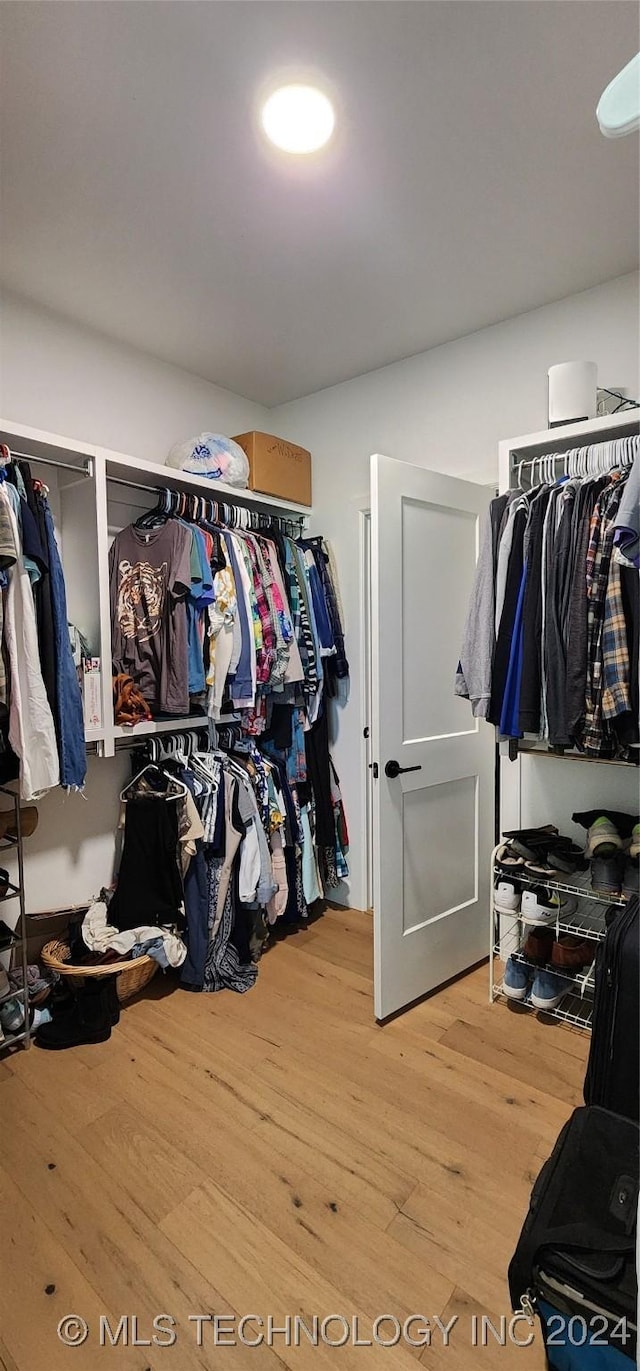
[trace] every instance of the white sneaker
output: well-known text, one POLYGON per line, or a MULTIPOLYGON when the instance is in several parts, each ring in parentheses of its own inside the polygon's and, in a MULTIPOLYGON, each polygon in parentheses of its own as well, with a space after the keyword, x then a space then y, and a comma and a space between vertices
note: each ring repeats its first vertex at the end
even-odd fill
POLYGON ((498 912, 505 913, 516 913, 520 910, 521 900, 521 893, 519 887, 514 883, 508 880, 502 880, 495 886, 494 893, 494 907, 498 912))
POLYGON ((524 922, 535 925, 555 924, 559 917, 563 919, 575 911, 578 902, 574 899, 563 899, 558 892, 551 892, 541 887, 537 887, 531 890, 523 890, 521 902, 521 914, 524 922))

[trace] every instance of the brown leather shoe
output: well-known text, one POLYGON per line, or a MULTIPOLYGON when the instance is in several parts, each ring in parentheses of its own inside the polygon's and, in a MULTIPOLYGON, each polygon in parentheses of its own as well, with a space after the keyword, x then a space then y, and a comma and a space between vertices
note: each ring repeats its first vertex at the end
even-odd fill
POLYGON ((560 936, 553 946, 551 956, 552 965, 568 971, 578 971, 591 965, 595 956, 596 946, 593 941, 565 934, 560 936))
POLYGON ((526 960, 537 965, 544 965, 550 963, 552 959, 552 953, 555 939, 552 928, 531 928, 521 951, 526 960))

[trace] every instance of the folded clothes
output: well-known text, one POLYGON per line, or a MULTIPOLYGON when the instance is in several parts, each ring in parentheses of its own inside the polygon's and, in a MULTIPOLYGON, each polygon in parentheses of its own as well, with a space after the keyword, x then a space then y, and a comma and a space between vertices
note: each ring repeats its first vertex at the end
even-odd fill
MULTIPOLYGON (((175 967, 180 966, 185 959, 187 950, 183 940, 169 929, 151 926, 144 926, 128 929, 122 932, 107 922, 107 905, 102 901, 95 901, 88 910, 82 923, 82 934, 84 942, 91 951, 105 953, 109 948, 124 956, 131 955, 137 946, 161 943, 167 965, 175 967)), ((156 955, 156 960, 160 961, 160 957, 156 955)))

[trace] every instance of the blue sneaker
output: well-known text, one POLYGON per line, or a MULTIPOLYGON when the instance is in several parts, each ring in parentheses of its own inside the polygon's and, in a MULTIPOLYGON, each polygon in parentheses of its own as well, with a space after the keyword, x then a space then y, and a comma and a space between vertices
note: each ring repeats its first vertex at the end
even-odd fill
POLYGON ((515 960, 511 955, 507 961, 504 974, 503 987, 504 994, 509 998, 520 1001, 525 999, 528 992, 531 974, 530 970, 515 960))
POLYGON ((533 984, 531 996, 531 1004, 541 1010, 551 1010, 557 1007, 565 994, 572 984, 571 980, 551 972, 541 971, 536 974, 533 984))

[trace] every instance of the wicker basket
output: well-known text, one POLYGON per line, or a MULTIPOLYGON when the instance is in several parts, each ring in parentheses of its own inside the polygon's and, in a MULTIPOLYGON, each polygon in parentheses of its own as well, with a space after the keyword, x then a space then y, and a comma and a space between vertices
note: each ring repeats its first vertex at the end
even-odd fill
POLYGON ((113 963, 102 966, 96 964, 84 966, 80 965, 71 965, 69 961, 70 952, 68 944, 63 940, 53 940, 44 946, 40 955, 45 965, 62 976, 81 978, 97 977, 111 975, 117 975, 117 992, 120 1002, 124 1002, 140 991, 150 982, 158 968, 158 963, 154 958, 144 955, 125 963, 113 963))

